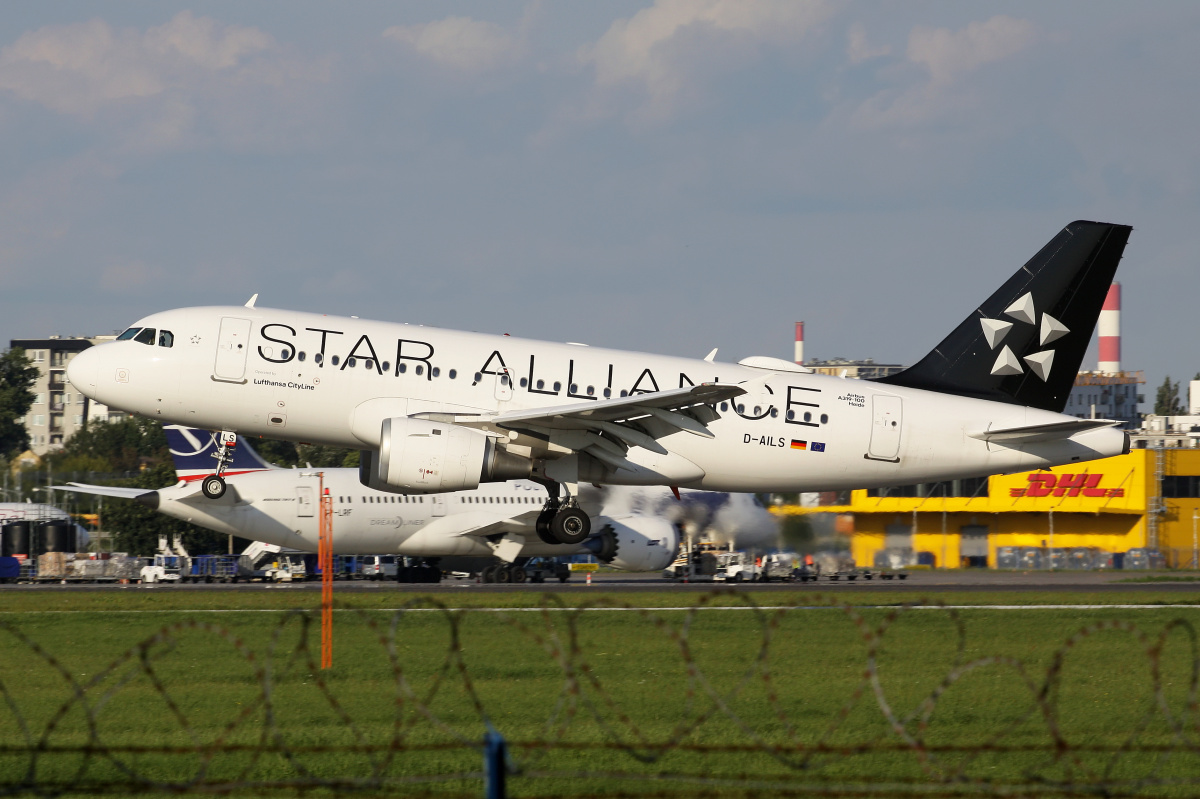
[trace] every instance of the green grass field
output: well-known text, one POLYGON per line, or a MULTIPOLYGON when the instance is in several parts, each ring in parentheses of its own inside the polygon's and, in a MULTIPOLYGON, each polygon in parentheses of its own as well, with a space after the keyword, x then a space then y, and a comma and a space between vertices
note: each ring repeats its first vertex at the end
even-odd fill
MULTIPOLYGON (((1194 795, 1200 788, 1200 739, 1195 701, 1195 610, 948 610, 863 609, 529 612, 544 600, 536 591, 439 597, 460 607, 503 606, 512 612, 386 611, 414 598, 394 592, 344 594, 340 601, 358 608, 335 613, 334 668, 320 671, 317 615, 285 610, 319 601, 312 591, 5 592, 1 631, 0 782, 10 790, 31 772, 38 783, 100 793, 193 780, 257 792, 269 785, 386 777, 398 793, 478 796, 482 790, 478 745, 489 723, 509 741, 519 774, 510 778, 511 795, 805 791, 828 784, 869 794, 921 793, 922 786, 940 785, 938 794, 976 794, 981 786, 1020 785, 1025 794, 1062 793, 1061 787, 1108 784, 1110 795, 1194 795), (93 753, 55 752, 91 745, 93 753)), ((640 594, 578 593, 548 601, 657 607, 699 604, 745 604, 745 598, 663 592, 640 594)), ((1075 594, 1033 596, 1035 604, 1094 603, 1112 596, 1075 594)), ((813 593, 752 595, 764 604, 813 603, 813 593)), ((1119 596, 1122 603, 1180 602, 1180 596, 1147 593, 1119 596)), ((1006 592, 1000 601, 1009 605, 1031 597, 1006 592)), ((958 605, 953 594, 929 598, 958 605)))

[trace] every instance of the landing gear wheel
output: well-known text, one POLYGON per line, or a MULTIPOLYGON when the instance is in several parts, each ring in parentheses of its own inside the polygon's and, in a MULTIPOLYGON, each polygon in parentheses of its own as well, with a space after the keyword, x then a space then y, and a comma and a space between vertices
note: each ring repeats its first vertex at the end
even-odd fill
POLYGON ((527 574, 523 568, 518 566, 514 566, 509 569, 510 575, 510 581, 515 584, 524 583, 527 578, 527 574))
POLYGON ((535 525, 535 530, 539 539, 544 543, 551 545, 559 545, 561 542, 556 538, 552 532, 552 526, 555 516, 558 511, 558 506, 556 504, 552 506, 548 506, 540 513, 535 525))
POLYGON ((494 568, 493 574, 494 582, 504 584, 512 582, 512 575, 508 567, 502 565, 494 568))
POLYGON ((209 499, 218 499, 226 492, 226 483, 224 479, 217 475, 210 475, 202 480, 202 493, 209 499))
POLYGON ((489 584, 495 582, 495 576, 496 566, 487 566, 480 573, 482 583, 489 584))
POLYGON ((573 545, 579 544, 587 538, 591 531, 591 522, 587 514, 577 508, 569 507, 558 512, 553 519, 550 532, 558 544, 573 545))

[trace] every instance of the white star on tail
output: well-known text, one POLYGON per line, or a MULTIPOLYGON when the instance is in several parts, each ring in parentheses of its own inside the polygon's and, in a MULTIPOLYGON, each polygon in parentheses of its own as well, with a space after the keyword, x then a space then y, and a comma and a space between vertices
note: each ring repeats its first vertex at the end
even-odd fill
POLYGON ((1031 370, 1041 379, 1045 382, 1048 378, 1052 365, 1055 353, 1054 350, 1045 350, 1029 356, 1025 356, 1024 359, 1029 365, 1031 370))
POLYGON ((1006 336, 1013 326, 1013 323, 1000 320, 985 318, 981 318, 980 321, 984 334, 990 348, 994 350, 1006 336))
POLYGON ((1018 359, 1008 346, 1004 346, 999 354, 991 371, 991 374, 998 376, 1018 375, 1023 373, 1023 370, 1018 359))
POLYGON ((1040 345, 1045 345, 1060 338, 1070 332, 1067 327, 1047 313, 1043 313, 1042 318, 1040 332, 1040 345))
POLYGON ((1023 296, 1005 309, 1004 313, 1017 320, 1031 324, 1036 324, 1036 310, 1031 291, 1023 296))

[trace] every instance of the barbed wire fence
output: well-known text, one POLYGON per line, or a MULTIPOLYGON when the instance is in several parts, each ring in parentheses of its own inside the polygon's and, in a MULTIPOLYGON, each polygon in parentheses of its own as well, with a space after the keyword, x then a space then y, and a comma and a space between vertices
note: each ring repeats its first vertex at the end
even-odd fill
POLYGON ((317 612, 284 612, 257 650, 224 625, 192 618, 163 626, 88 678, 76 674, 16 622, 0 618, 0 746, 0 796, 104 795, 121 793, 272 794, 320 789, 378 794, 503 797, 506 780, 521 780, 521 793, 658 796, 771 794, 859 796, 1190 796, 1200 791, 1200 647, 1193 623, 1179 617, 1153 635, 1126 621, 1107 620, 1085 625, 1058 646, 1045 667, 1000 654, 972 657, 963 614, 943 607, 954 634, 947 671, 915 696, 897 697, 880 671, 897 621, 936 602, 870 612, 813 594, 802 608, 762 609, 748 593, 720 590, 696 597, 686 611, 639 609, 607 597, 568 608, 558 595, 545 594, 539 611, 493 613, 489 621, 542 656, 538 697, 518 677, 511 687, 545 714, 535 726, 511 724, 495 699, 477 688, 477 677, 494 681, 496 664, 467 658, 462 625, 475 611, 420 597, 389 613, 345 608, 337 623, 344 630, 348 616, 360 625, 355 647, 337 656, 361 668, 368 643, 383 663, 363 680, 342 680, 337 669, 322 671, 314 648, 317 612), (621 686, 606 678, 582 626, 591 611, 623 608, 636 617, 641 633, 678 653, 680 700, 666 719, 640 722, 621 686), (1061 707, 1069 656, 1101 632, 1123 635, 1129 642, 1131 676, 1145 669, 1146 706, 1101 735, 1076 735, 1065 728, 1061 707), (775 650, 791 619, 816 607, 836 607, 851 624, 864 654, 846 697, 831 714, 817 718, 789 692, 795 680, 819 678, 822 663, 782 664, 775 650), (980 740, 951 740, 936 727, 947 697, 974 677, 994 671, 1022 700, 980 740), (746 663, 714 675, 701 665, 713 646, 693 635, 702 611, 733 602, 743 607, 758 634, 746 663), (241 700, 218 710, 198 699, 173 657, 191 644, 201 646, 241 700), (408 652, 413 618, 444 636, 438 662, 408 652), (375 717, 364 720, 363 709, 363 685, 369 686, 375 717), (874 726, 864 734, 863 715, 869 710, 874 726))

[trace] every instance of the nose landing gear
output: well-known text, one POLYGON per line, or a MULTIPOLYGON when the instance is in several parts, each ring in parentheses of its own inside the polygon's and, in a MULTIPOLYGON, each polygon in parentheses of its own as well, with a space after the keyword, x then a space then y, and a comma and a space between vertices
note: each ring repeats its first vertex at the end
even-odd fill
POLYGON ((217 465, 215 473, 204 478, 201 485, 202 492, 208 499, 217 499, 224 495, 226 488, 226 482, 222 475, 234 458, 234 450, 237 444, 237 433, 228 431, 221 431, 213 437, 217 446, 216 451, 212 456, 217 459, 217 465))

